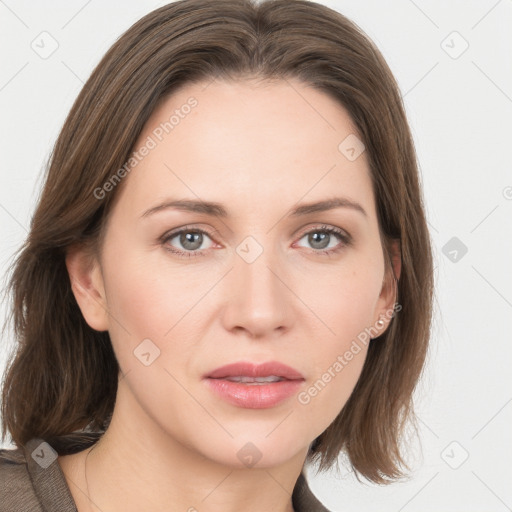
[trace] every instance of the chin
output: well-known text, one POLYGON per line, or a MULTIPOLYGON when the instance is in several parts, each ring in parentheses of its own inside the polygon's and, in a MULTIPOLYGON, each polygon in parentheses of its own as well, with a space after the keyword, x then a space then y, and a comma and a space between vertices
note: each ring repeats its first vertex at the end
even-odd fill
POLYGON ((210 460, 237 469, 252 468, 259 469, 270 468, 282 465, 301 454, 304 458, 310 442, 301 439, 299 435, 295 436, 289 432, 274 436, 275 432, 269 435, 270 429, 264 434, 256 434, 252 436, 247 431, 244 435, 227 439, 222 442, 212 438, 210 445, 201 447, 199 451, 210 460))

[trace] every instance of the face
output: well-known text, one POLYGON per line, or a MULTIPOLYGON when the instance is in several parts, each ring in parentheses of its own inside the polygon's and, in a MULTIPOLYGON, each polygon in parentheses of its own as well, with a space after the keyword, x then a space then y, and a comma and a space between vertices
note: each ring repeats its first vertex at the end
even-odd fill
MULTIPOLYGON (((93 302, 77 296, 87 322, 97 330, 108 329, 123 375, 119 385, 135 406, 129 411, 134 421, 160 432, 206 458, 233 466, 241 466, 240 449, 260 454, 259 467, 268 467, 284 462, 306 448, 340 413, 359 377, 367 353, 368 327, 385 331, 393 299, 385 280, 385 266, 368 163, 364 150, 357 158, 357 131, 346 110, 327 95, 297 81, 265 83, 217 81, 189 84, 165 100, 153 113, 137 143, 138 155, 123 180, 110 215, 100 256, 90 275, 90 286, 98 296, 93 302), (276 361, 294 369, 301 379, 262 384, 237 383, 205 377, 221 366, 239 362, 258 364, 276 361), (335 199, 340 201, 329 209, 300 207, 335 199), (218 204, 198 207, 200 201, 218 204), (173 201, 189 201, 177 206, 173 201)), ((283 368, 273 367, 262 373, 283 377, 283 368)), ((238 372, 247 376, 249 369, 238 372)))

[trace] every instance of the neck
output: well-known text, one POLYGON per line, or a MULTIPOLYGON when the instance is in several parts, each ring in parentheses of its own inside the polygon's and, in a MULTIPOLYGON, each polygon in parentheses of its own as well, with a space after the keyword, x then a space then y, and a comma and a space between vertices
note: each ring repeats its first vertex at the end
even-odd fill
POLYGON ((149 418, 139 410, 130 392, 120 385, 114 413, 109 427, 103 436, 87 454, 84 471, 89 501, 100 510, 121 510, 127 512, 144 510, 148 512, 167 510, 198 512, 203 510, 229 512, 233 511, 260 512, 271 510, 278 512, 293 512, 292 493, 303 466, 307 451, 306 447, 285 463, 266 467, 241 467, 240 461, 233 457, 232 465, 222 459, 205 456, 183 441, 163 431, 149 418))

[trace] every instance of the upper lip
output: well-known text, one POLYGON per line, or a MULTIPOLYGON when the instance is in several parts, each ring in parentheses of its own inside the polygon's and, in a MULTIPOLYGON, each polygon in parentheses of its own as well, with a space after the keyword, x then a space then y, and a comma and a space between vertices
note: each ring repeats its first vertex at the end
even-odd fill
POLYGON ((299 372, 291 367, 282 363, 275 361, 272 361, 259 364, 248 362, 237 362, 220 367, 205 375, 205 378, 221 378, 238 376, 257 377, 277 376, 289 380, 304 380, 303 375, 299 372))

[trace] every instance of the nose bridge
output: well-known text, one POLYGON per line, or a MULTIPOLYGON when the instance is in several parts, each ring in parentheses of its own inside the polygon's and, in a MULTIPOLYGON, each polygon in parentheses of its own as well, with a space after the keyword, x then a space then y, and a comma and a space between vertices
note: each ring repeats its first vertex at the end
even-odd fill
POLYGON ((248 235, 236 248, 237 257, 234 268, 237 280, 242 288, 241 292, 246 295, 258 301, 270 302, 276 298, 277 292, 278 294, 275 271, 271 273, 271 269, 278 267, 278 251, 272 245, 272 237, 260 235, 257 240, 254 235, 248 235))

